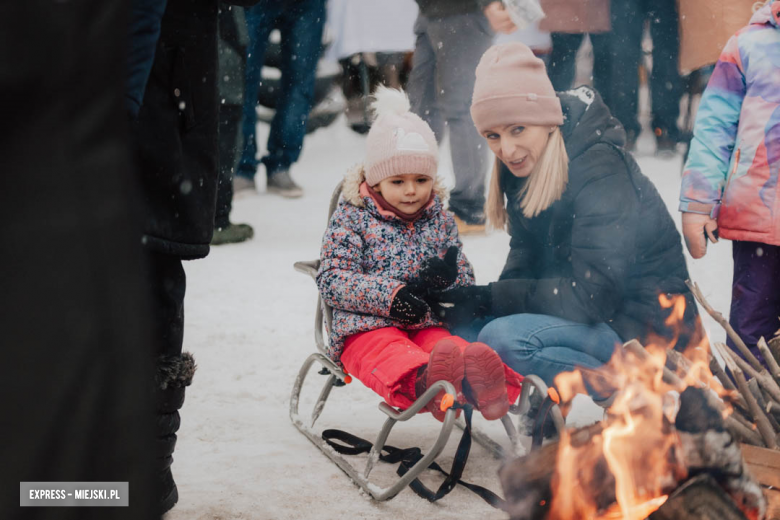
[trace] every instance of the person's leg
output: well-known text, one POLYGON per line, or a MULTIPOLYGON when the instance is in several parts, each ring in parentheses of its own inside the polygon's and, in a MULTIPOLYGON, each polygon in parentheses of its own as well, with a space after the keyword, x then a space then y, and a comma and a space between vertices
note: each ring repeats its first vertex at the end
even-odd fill
POLYGON ((352 335, 347 339, 341 357, 341 361, 347 371, 383 398, 389 405, 407 409, 416 400, 415 385, 419 369, 429 363, 429 353, 421 350, 419 346, 412 342, 404 331, 393 327, 389 327, 352 335))
POLYGON ((256 108, 263 64, 269 37, 281 8, 267 1, 245 10, 246 21, 249 38, 249 43, 246 50, 246 62, 242 128, 243 148, 236 175, 249 179, 253 179, 259 163, 256 157, 257 153, 256 132, 257 117, 256 108))
POLYGON ((638 0, 612 0, 611 5, 612 31, 611 40, 612 59, 611 70, 611 78, 613 87, 610 95, 612 104, 613 114, 621 123, 628 134, 638 135, 641 129, 638 119, 638 91, 639 87, 638 70, 642 54, 641 43, 645 18, 638 0))
POLYGON ((485 183, 488 167, 487 145, 475 127, 470 114, 470 109, 475 80, 475 69, 482 56, 494 41, 494 34, 485 16, 480 12, 459 15, 454 15, 428 21, 428 31, 436 57, 436 85, 437 105, 442 113, 449 131, 450 150, 456 185, 450 194, 449 209, 467 224, 484 224, 485 183), (462 45, 465 40, 469 45, 462 45))
MULTIPOLYGON (((763 362, 763 358, 755 345, 762 336, 768 340, 779 327, 778 320, 780 311, 780 247, 755 242, 733 241, 734 272, 731 307, 729 321, 736 332, 757 358, 763 362)), ((726 341, 731 349, 738 353, 740 352, 730 338, 726 341)))
POLYGON ((156 408, 156 437, 158 448, 156 461, 157 478, 160 483, 162 495, 157 499, 162 511, 168 511, 178 500, 178 493, 171 471, 172 457, 181 420, 178 410, 183 406, 186 386, 190 385, 195 369, 195 363, 190 353, 182 352, 184 320, 184 300, 186 285, 186 279, 181 259, 175 256, 154 252, 147 252, 148 268, 147 280, 152 295, 157 369, 155 396, 156 408))
POLYGON ((576 56, 582 42, 583 34, 555 33, 551 33, 552 44, 552 48, 547 69, 549 77, 555 91, 564 91, 572 88, 574 82, 576 69, 576 56))
POLYGON ((302 149, 309 114, 313 103, 316 72, 322 46, 322 36, 325 19, 325 0, 304 0, 287 6, 280 17, 281 45, 281 91, 279 95, 276 112, 272 121, 268 141, 268 155, 263 158, 269 179, 280 172, 288 170, 292 164, 298 160, 302 149))
POLYGON ((679 106, 683 88, 678 69, 680 40, 679 35, 679 18, 676 0, 653 0, 647 3, 648 15, 650 22, 650 31, 653 43, 653 64, 650 79, 653 118, 652 124, 659 148, 673 148, 679 137, 677 122, 679 114, 679 106))
POLYGON ((219 175, 217 195, 217 203, 215 217, 215 228, 227 228, 230 224, 229 218, 232 207, 233 190, 232 181, 234 170, 236 163, 238 133, 241 122, 242 106, 224 104, 220 106, 219 127, 219 175))
POLYGON ((552 316, 529 314, 518 314, 495 319, 484 327, 479 336, 479 340, 497 351, 504 362, 520 374, 540 376, 549 386, 559 373, 573 370, 577 365, 595 369, 610 360, 616 345, 622 343, 618 335, 606 324, 591 326, 552 316))
POLYGON ((416 44, 413 56, 412 67, 407 83, 406 88, 410 101, 412 112, 421 117, 430 126, 439 142, 443 139, 444 129, 444 121, 436 102, 436 72, 437 68, 436 57, 431 40, 427 32, 428 24, 428 19, 420 14, 414 26, 414 30, 416 37, 416 44))
POLYGON ((612 89, 611 77, 612 75, 611 65, 612 61, 611 46, 612 37, 611 33, 589 34, 592 46, 594 58, 593 69, 593 87, 598 91, 606 105, 612 110, 613 108, 611 95, 612 89))

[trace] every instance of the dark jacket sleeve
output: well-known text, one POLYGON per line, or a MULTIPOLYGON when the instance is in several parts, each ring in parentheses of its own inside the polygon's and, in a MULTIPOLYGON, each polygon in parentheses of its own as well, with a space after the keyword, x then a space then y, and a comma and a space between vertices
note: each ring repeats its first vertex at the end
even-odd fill
POLYGON ((133 0, 131 6, 130 22, 128 39, 127 72, 125 94, 125 106, 128 113, 133 119, 137 116, 143 101, 144 94, 155 56, 155 51, 160 34, 163 15, 167 4, 167 0, 133 0))
POLYGON ((509 232, 511 237, 510 244, 510 249, 500 279, 510 279, 535 278, 538 267, 540 246, 537 239, 520 223, 510 224, 509 232))
POLYGON ((443 212, 448 236, 447 247, 456 246, 458 250, 457 267, 458 265, 458 276, 452 287, 470 286, 475 284, 475 277, 473 268, 463 251, 463 246, 460 240, 456 222, 449 211, 443 212))
POLYGON ((535 279, 527 278, 501 280, 492 284, 493 312, 498 316, 522 313, 534 313, 556 316, 584 323, 608 322, 621 305, 625 281, 634 251, 636 222, 639 202, 623 161, 618 154, 611 151, 595 151, 580 157, 581 168, 595 168, 604 173, 587 182, 574 197, 572 208, 574 214, 571 243, 571 276, 567 277, 535 279))

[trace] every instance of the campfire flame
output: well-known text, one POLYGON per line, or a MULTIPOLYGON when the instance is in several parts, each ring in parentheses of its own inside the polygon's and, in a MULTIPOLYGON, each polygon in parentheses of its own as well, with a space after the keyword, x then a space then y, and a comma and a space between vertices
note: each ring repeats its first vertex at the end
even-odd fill
POLYGON ((671 339, 653 336, 641 354, 618 346, 610 362, 603 369, 593 370, 580 369, 559 375, 554 382, 562 400, 568 403, 578 393, 611 393, 617 388, 613 404, 608 408, 602 429, 584 442, 564 433, 559 443, 556 473, 552 481, 552 499, 548 518, 552 520, 608 519, 643 520, 664 503, 668 494, 685 475, 686 471, 676 463, 673 454, 678 441, 673 425, 677 410, 677 397, 688 385, 707 386, 721 394, 726 392, 709 371, 709 344, 706 337, 683 353, 687 364, 685 377, 665 377, 664 369, 668 349, 674 349, 681 335, 686 302, 683 296, 668 297, 662 293, 659 297, 659 305, 670 312, 665 324, 671 333, 671 339))

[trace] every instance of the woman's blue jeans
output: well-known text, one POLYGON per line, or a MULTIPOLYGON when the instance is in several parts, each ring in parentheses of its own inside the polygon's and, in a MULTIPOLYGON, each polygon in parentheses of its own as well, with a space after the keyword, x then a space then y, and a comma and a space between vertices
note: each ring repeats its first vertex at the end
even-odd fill
POLYGON ((596 368, 610 360, 616 346, 623 344, 620 338, 608 324, 587 325, 552 316, 532 314, 518 314, 489 320, 479 320, 464 329, 456 329, 452 332, 472 341, 477 340, 487 344, 497 352, 505 363, 520 374, 525 375, 535 374, 544 380, 550 386, 559 373, 570 371, 577 367, 596 368), (478 337, 474 336, 478 329, 478 337))

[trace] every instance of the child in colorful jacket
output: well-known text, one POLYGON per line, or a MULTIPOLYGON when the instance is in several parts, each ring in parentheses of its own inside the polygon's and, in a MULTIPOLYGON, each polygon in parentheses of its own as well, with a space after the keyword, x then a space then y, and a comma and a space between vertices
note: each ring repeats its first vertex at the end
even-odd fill
POLYGON ((707 237, 714 243, 719 236, 733 241, 734 273, 730 322, 736 331, 761 360, 760 354, 755 346, 761 336, 769 337, 778 329, 780 310, 780 186, 777 179, 780 166, 780 1, 768 2, 754 14, 748 25, 739 31, 726 44, 699 105, 690 152, 683 174, 680 209, 683 213, 683 232, 689 252, 695 260, 706 255, 707 237))
MULTIPOLYGON (((502 417, 519 394, 522 377, 504 365, 495 351, 482 343, 471 343, 450 334, 430 312, 423 298, 428 291, 474 284, 473 269, 463 253, 454 217, 442 207, 443 190, 436 177, 438 157, 437 143, 433 132, 423 120, 409 111, 409 101, 404 92, 379 87, 374 105, 377 116, 368 135, 365 163, 349 172, 344 181, 341 200, 331 219, 323 241, 317 282, 323 301, 334 309, 328 354, 351 374, 380 395, 392 406, 407 408, 434 382, 445 379, 453 384, 460 400, 471 401, 489 421, 502 417)), ((443 390, 426 406, 439 421, 443 420, 445 412, 441 410, 443 390)))

